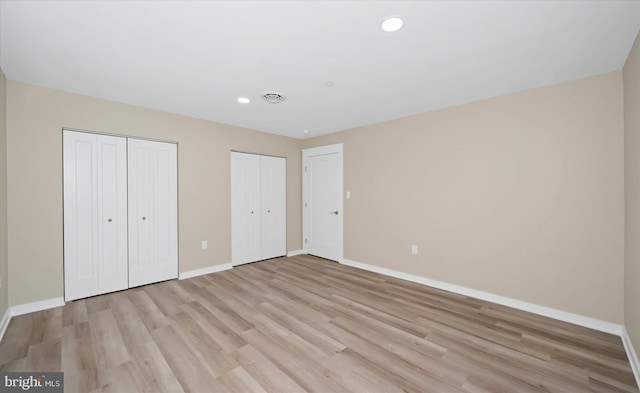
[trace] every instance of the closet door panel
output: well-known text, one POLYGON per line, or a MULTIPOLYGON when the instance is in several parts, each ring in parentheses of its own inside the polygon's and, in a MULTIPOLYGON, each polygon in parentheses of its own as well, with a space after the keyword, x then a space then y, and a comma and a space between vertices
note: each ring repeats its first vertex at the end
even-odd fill
POLYGON ((95 163, 96 146, 94 140, 89 141, 75 140, 75 150, 76 156, 70 165, 74 166, 71 178, 75 175, 73 187, 71 193, 75 199, 75 205, 70 208, 68 212, 74 216, 69 221, 71 230, 76 241, 69 249, 71 256, 75 250, 76 269, 72 270, 79 284, 84 281, 92 286, 91 291, 97 291, 98 274, 96 253, 97 237, 97 211, 95 207, 97 203, 97 183, 96 179, 97 171, 95 163))
POLYGON ((118 186, 117 181, 117 157, 116 153, 117 149, 115 145, 103 145, 99 147, 99 160, 100 164, 104 169, 103 173, 98 173, 98 183, 102 186, 103 191, 98 197, 98 222, 108 221, 114 225, 98 226, 98 235, 100 239, 99 246, 99 263, 101 275, 111 275, 118 271, 118 265, 113 265, 105 264, 104 260, 116 259, 118 252, 117 248, 105 247, 103 243, 117 244, 117 227, 115 224, 119 221, 117 215, 118 202, 117 197, 118 186))
POLYGON ((106 136, 97 136, 98 145, 97 154, 99 170, 97 174, 98 184, 97 212, 98 232, 98 249, 99 293, 105 293, 124 289, 128 287, 127 222, 127 184, 126 139, 106 136))
POLYGON ((63 134, 64 218, 64 255, 65 297, 67 301, 127 288, 126 157, 126 139, 65 130, 63 134))
POLYGON ((260 159, 258 155, 231 152, 231 196, 232 230, 232 264, 237 265, 260 260, 260 159))
POLYGON ((133 287, 178 277, 177 212, 177 148, 175 144, 133 139, 128 139, 129 165, 129 286, 133 287))
POLYGON ((175 193, 174 186, 171 181, 173 177, 171 169, 172 162, 170 151, 163 149, 157 149, 156 153, 154 165, 156 169, 156 187, 155 191, 156 199, 154 215, 156 219, 157 230, 155 239, 157 252, 157 263, 159 267, 163 267, 172 266, 177 257, 173 254, 175 250, 174 246, 176 235, 175 228, 176 226, 173 217, 175 212, 173 207, 177 201, 172 197, 175 193))
POLYGON ((64 217, 64 280, 65 297, 67 301, 98 294, 98 273, 96 252, 94 247, 97 242, 96 211, 97 186, 96 175, 97 169, 95 165, 96 144, 95 137, 77 133, 63 132, 64 217))
POLYGON ((277 157, 261 156, 260 159, 261 163, 260 170, 261 229, 260 234, 261 246, 260 259, 267 259, 287 254, 286 253, 286 159, 277 157))
MULTIPOLYGON (((138 141, 128 140, 128 182, 129 186, 128 200, 129 214, 128 218, 129 226, 129 273, 133 276, 152 268, 153 254, 153 229, 151 225, 150 212, 153 208, 153 178, 151 161, 153 156, 150 148, 144 145, 140 146, 138 141)), ((130 277, 129 282, 135 281, 130 277)))

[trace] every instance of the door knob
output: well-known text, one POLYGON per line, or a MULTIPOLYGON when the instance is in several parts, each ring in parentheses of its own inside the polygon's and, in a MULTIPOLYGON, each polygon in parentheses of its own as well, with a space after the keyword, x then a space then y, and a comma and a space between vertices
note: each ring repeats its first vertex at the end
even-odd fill
POLYGON ((337 215, 340 213, 338 211, 334 211, 329 214, 332 214, 337 215))
POLYGON ((142 220, 146 220, 146 217, 142 217, 142 220))
POLYGON ((271 213, 271 210, 267 210, 267 213, 271 213))
POLYGON ((254 211, 251 211, 251 214, 254 214, 254 211))
POLYGON ((112 219, 110 218, 106 221, 111 222, 112 222, 112 219))

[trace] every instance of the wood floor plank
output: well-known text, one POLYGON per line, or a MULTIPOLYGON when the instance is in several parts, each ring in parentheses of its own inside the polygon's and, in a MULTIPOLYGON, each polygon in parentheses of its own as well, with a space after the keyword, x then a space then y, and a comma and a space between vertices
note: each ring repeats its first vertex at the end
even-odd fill
POLYGON ((194 302, 185 305, 184 308, 185 312, 189 315, 212 337, 219 347, 223 349, 226 352, 231 352, 246 345, 246 341, 237 333, 226 325, 214 315, 210 313, 207 309, 198 302, 194 302))
POLYGON ((234 269, 181 281, 173 280, 72 302, 62 307, 12 318, 0 346, 0 371, 64 371, 66 391, 73 392, 378 392, 383 393, 422 392, 534 393, 541 392, 615 392, 640 393, 620 337, 437 289, 357 269, 312 256, 301 255, 238 266, 234 269))
POLYGON ((345 345, 317 331, 307 324, 303 323, 282 310, 267 302, 263 302, 258 308, 265 316, 282 326, 286 326, 286 329, 290 331, 296 335, 328 355, 332 356, 340 352, 346 348, 345 345))
POLYGON ((187 346, 176 331, 171 326, 153 330, 152 335, 159 348, 185 392, 224 392, 222 388, 216 381, 214 377, 187 346))
POLYGON ((145 344, 143 347, 138 347, 132 354, 133 359, 135 359, 139 375, 143 377, 146 384, 146 391, 151 392, 183 392, 184 390, 177 379, 171 368, 162 354, 155 342, 145 344))
MULTIPOLYGON (((63 336, 61 348, 61 369, 65 374, 65 387, 68 391, 85 392, 90 392, 99 389, 97 361, 95 351, 93 339, 90 328, 90 323, 87 321, 81 323, 82 328, 72 325, 66 326, 63 330, 63 336)), ((40 371, 38 370, 25 368, 24 371, 40 371)))
POLYGON ((61 337, 60 339, 44 341, 30 346, 27 357, 24 364, 24 368, 46 372, 61 370, 61 337))
POLYGON ((64 327, 84 322, 88 322, 88 312, 85 300, 77 300, 79 301, 70 302, 64 307, 62 307, 63 313, 63 317, 62 326, 64 327))
POLYGON ((223 375, 238 366, 237 361, 235 361, 233 356, 229 356, 201 326, 187 313, 182 313, 172 316, 172 326, 181 337, 191 351, 205 368, 216 378, 223 375))
POLYGON ((268 329, 259 329, 263 326, 259 325, 255 328, 243 333, 244 336, 248 343, 255 347, 267 358, 297 384, 307 391, 332 392, 345 391, 345 388, 339 383, 340 377, 330 372, 329 368, 333 366, 332 364, 318 364, 317 359, 311 360, 306 355, 303 349, 299 347, 298 343, 289 342, 287 338, 292 338, 295 336, 284 337, 276 335, 268 329))
POLYGON ((269 392, 278 392, 287 393, 304 392, 305 390, 279 368, 262 356, 259 352, 257 355, 258 359, 252 363, 244 366, 247 371, 260 385, 264 389, 269 392))
POLYGON ((33 323, 36 318, 34 315, 23 315, 12 318, 5 332, 2 342, 0 342, 0 366, 3 366, 21 359, 26 358, 30 345, 38 343, 36 342, 30 342, 31 334, 33 323))
POLYGON ((253 327, 253 325, 232 309, 221 299, 219 298, 217 292, 216 294, 207 287, 198 294, 198 302, 225 325, 227 329, 230 329, 237 333, 245 331, 253 327))
MULTIPOLYGON (((470 359, 490 369, 509 375, 515 375, 521 380, 544 391, 571 391, 572 387, 581 386, 584 391, 591 391, 588 387, 588 377, 584 374, 576 373, 568 369, 557 368, 552 364, 530 356, 518 356, 515 351, 502 347, 496 346, 495 351, 486 352, 486 344, 469 337, 458 336, 454 338, 449 336, 443 331, 430 334, 429 339, 439 344, 448 347, 454 355, 463 353, 465 358, 470 359)), ((448 356, 448 352, 444 357, 448 356)))
POLYGON ((104 393, 141 392, 147 391, 142 376, 138 372, 133 362, 128 361, 117 365, 107 370, 99 370, 101 382, 101 391, 104 393))
POLYGON ((236 367, 224 375, 218 377, 218 381, 223 385, 225 391, 235 393, 243 393, 247 392, 260 393, 268 393, 243 367, 236 367))
POLYGON ((106 370, 131 360, 117 323, 111 310, 109 308, 90 314, 89 320, 97 359, 98 370, 106 370))
POLYGON ((146 328, 150 331, 169 326, 169 319, 166 317, 149 296, 145 290, 135 290, 128 293, 130 300, 137 310, 146 328))

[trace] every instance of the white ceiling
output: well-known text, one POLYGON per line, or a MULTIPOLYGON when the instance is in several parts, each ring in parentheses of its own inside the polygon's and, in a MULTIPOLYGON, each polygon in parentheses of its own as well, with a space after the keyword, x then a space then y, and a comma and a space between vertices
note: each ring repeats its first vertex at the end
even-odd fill
POLYGON ((0 1, 0 66, 9 79, 298 138, 324 134, 522 90, 622 69, 640 26, 640 1, 111 1, 0 1), (380 22, 392 14, 404 17, 406 27, 395 33, 382 32, 380 22), (286 101, 274 105, 260 100, 259 94, 273 90, 288 96, 286 101), (240 104, 235 100, 242 95, 252 99, 249 104, 240 104))

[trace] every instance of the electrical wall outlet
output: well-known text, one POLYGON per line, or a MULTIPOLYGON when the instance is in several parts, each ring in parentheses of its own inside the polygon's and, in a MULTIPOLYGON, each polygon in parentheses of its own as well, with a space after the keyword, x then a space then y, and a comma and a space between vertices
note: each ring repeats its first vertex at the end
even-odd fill
POLYGON ((201 248, 204 250, 208 248, 208 242, 205 240, 204 239, 201 243, 201 248))
POLYGON ((411 254, 416 255, 418 254, 418 249, 417 245, 412 245, 411 248, 411 254))

